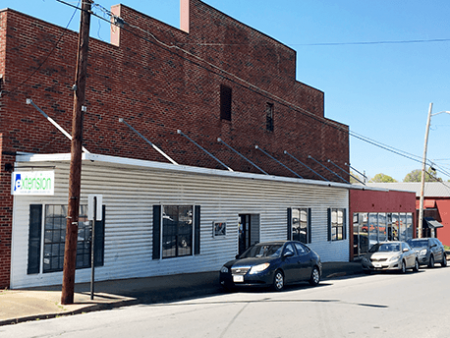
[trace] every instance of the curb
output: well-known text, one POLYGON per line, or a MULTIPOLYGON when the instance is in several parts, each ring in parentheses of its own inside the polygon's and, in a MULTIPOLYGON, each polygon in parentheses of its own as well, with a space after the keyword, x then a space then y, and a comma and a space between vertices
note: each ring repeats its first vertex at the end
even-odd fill
POLYGON ((62 317, 103 310, 108 310, 116 308, 134 305, 141 303, 138 299, 134 299, 130 300, 125 300, 120 302, 91 305, 75 310, 64 312, 55 312, 46 314, 34 315, 23 317, 16 318, 12 319, 0 320, 0 326, 8 325, 12 325, 25 322, 31 321, 35 321, 43 319, 49 319, 62 317))

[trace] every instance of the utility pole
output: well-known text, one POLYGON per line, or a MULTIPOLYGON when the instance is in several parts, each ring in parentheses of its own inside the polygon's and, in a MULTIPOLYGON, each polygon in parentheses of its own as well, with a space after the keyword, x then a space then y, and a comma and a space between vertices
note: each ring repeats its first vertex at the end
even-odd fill
POLYGON ((80 198, 81 178, 82 133, 83 125, 83 112, 84 108, 87 66, 89 35, 90 26, 91 0, 84 0, 82 4, 80 23, 80 30, 78 42, 77 60, 74 93, 74 104, 72 124, 71 158, 70 169, 68 210, 64 258, 63 277, 61 304, 65 305, 74 303, 74 292, 76 261, 76 256, 78 233, 78 225, 80 198))
POLYGON ((427 121, 425 137, 424 146, 422 166, 421 177, 420 203, 419 211, 418 224, 418 238, 422 238, 423 226, 423 217, 424 195, 425 175, 426 167, 426 163, 427 149, 429 130, 430 125, 432 108, 433 104, 431 103, 430 103, 428 116, 427 121))
POLYGON ((430 103, 428 116, 427 121, 425 137, 424 146, 422 166, 421 179, 420 202, 418 222, 418 239, 423 237, 422 231, 423 233, 423 221, 424 199, 425 176, 426 168, 427 146, 428 142, 428 138, 431 120, 432 116, 438 115, 443 113, 450 114, 450 111, 441 111, 437 113, 432 114, 433 103, 430 103))

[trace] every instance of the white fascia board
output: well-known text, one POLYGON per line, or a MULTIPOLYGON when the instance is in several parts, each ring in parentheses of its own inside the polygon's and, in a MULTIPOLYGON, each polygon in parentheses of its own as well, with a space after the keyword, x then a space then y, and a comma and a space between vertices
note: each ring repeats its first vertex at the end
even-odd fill
MULTIPOLYGON (((282 182, 311 185, 330 187, 350 190, 351 189, 360 190, 383 191, 388 191, 388 189, 368 187, 361 185, 322 181, 306 179, 293 178, 278 176, 230 171, 206 168, 181 165, 176 165, 169 163, 127 158, 89 153, 82 153, 83 165, 87 165, 91 162, 100 162, 106 165, 125 165, 151 169, 165 170, 179 172, 237 178, 282 182)), ((71 153, 47 154, 32 154, 25 153, 16 155, 16 162, 52 162, 71 161, 71 153)))

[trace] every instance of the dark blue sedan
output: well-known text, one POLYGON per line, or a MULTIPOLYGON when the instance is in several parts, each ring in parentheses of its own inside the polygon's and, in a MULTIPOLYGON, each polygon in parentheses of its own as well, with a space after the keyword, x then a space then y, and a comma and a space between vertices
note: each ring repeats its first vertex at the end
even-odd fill
POLYGON ((229 290, 239 287, 254 286, 266 287, 270 286, 277 291, 281 291, 285 285, 306 281, 315 286, 319 284, 322 270, 322 266, 319 255, 305 245, 296 241, 275 241, 256 244, 248 249, 234 260, 228 262, 220 269, 220 282, 222 286, 229 290))

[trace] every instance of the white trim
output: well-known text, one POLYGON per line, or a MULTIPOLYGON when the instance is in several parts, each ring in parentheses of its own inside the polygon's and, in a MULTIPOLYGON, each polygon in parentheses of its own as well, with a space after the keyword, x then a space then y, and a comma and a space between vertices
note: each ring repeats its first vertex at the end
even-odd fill
MULTIPOLYGON (((377 188, 359 185, 333 182, 327 182, 315 180, 294 178, 270 175, 257 174, 240 172, 233 172, 221 170, 181 165, 175 165, 168 163, 127 158, 89 153, 82 153, 82 160, 89 161, 95 165, 95 162, 102 162, 103 165, 121 165, 136 166, 149 169, 169 170, 179 172, 200 174, 218 176, 238 178, 243 178, 259 180, 298 183, 308 185, 314 185, 346 189, 380 191, 388 191, 388 189, 382 188, 377 188)), ((16 162, 46 162, 71 161, 71 153, 51 154, 37 154, 21 153, 16 156, 16 162)))

